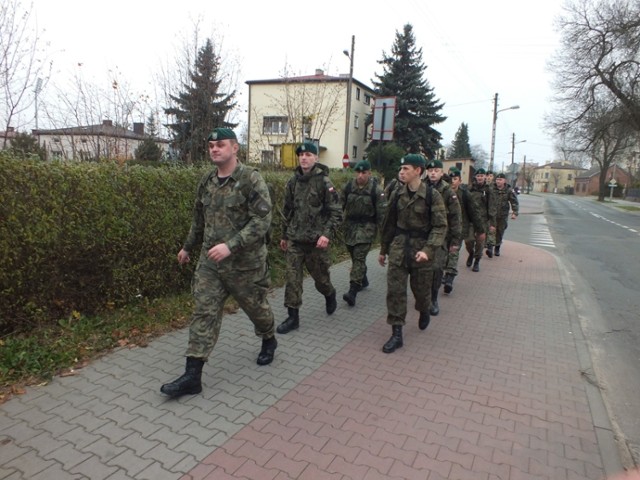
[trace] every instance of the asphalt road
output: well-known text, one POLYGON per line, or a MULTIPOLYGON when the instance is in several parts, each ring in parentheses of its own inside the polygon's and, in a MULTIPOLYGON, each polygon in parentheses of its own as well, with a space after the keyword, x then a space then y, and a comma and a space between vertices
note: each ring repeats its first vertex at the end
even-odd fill
MULTIPOLYGON (((545 195, 544 214, 521 215, 516 221, 511 221, 506 235, 507 239, 544 248, 555 254, 564 271, 590 352, 595 372, 584 372, 592 382, 596 382, 601 389, 623 453, 636 464, 640 464, 640 295, 638 287, 640 279, 640 213, 627 211, 615 207, 616 203, 604 205, 591 198, 560 195, 545 195)), ((526 195, 520 195, 521 202, 527 202, 526 195)))

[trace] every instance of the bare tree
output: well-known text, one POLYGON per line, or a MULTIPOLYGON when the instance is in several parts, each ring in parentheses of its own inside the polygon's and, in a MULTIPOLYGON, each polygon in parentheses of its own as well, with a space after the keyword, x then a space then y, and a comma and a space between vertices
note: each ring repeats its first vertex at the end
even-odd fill
POLYGON ((622 120, 631 124, 635 130, 640 130, 640 96, 638 92, 640 76, 640 3, 636 0, 577 0, 565 2, 565 15, 557 19, 557 26, 561 34, 561 46, 548 66, 555 75, 554 85, 556 109, 548 124, 555 133, 564 133, 580 122, 602 102, 617 107, 622 120))
POLYGON ((23 127, 32 117, 26 115, 26 111, 34 104, 35 98, 44 81, 48 79, 50 64, 46 63, 44 51, 41 47, 42 41, 38 32, 37 25, 31 19, 32 4, 27 8, 22 7, 20 0, 4 0, 0 4, 0 106, 1 110, 0 123, 3 127, 1 148, 6 148, 8 126, 12 126, 18 128, 23 127), (36 93, 32 97, 29 93, 36 93))

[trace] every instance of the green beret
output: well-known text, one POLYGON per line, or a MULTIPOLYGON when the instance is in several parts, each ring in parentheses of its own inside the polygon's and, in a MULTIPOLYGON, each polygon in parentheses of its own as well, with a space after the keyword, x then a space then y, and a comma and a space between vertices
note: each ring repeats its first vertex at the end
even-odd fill
POLYGON ((208 135, 207 141, 226 140, 228 139, 237 140, 236 133, 235 135, 234 131, 228 128, 216 128, 208 135))
POLYGON ((486 173, 488 175, 494 175, 494 172, 491 170, 487 170, 486 173))
POLYGON ((305 141, 305 142, 299 145, 296 149, 296 155, 299 155, 304 152, 309 152, 315 155, 318 155, 318 148, 316 144, 312 142, 308 141, 305 141))
POLYGON ((419 154, 407 154, 401 159, 400 164, 403 165, 411 165, 421 167, 426 167, 426 161, 425 157, 419 154))
POLYGON ((496 178, 501 178, 506 179, 506 175, 504 173, 500 173, 496 175, 496 178))
POLYGON ((428 169, 433 168, 443 168, 443 165, 441 161, 437 160, 432 160, 427 164, 426 168, 428 169))
POLYGON ((361 160, 355 165, 354 170, 357 171, 367 171, 371 170, 371 165, 369 161, 367 160, 361 160))
POLYGON ((485 169, 481 168, 477 169, 475 173, 476 175, 480 174, 484 174, 483 175, 487 173, 485 169))
POLYGON ((449 176, 452 177, 461 177, 461 173, 460 170, 454 167, 451 167, 449 171, 449 176))

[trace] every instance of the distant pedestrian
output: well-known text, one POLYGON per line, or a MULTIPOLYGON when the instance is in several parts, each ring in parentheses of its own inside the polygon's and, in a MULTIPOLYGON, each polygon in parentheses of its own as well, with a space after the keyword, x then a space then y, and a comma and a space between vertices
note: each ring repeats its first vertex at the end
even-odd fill
POLYGON ((510 185, 507 184, 506 175, 501 173, 496 176, 496 187, 494 191, 496 198, 496 221, 495 244, 494 255, 501 256, 501 247, 504 237, 505 230, 507 229, 509 216, 515 221, 519 213, 519 203, 517 195, 510 185))
POLYGON ((268 187, 259 172, 240 163, 237 157, 239 146, 235 133, 227 128, 217 128, 208 136, 208 151, 215 168, 203 177, 198 186, 190 231, 184 244, 178 255, 178 263, 184 264, 190 261, 191 254, 201 245, 193 286, 195 305, 190 327, 185 373, 176 380, 161 387, 161 392, 172 397, 202 392, 201 378, 202 370, 218 339, 222 321, 223 308, 228 297, 232 295, 254 325, 255 334, 262 339, 262 348, 257 359, 259 366, 272 363, 277 344, 274 334, 274 316, 267 299, 270 280, 267 264, 267 248, 264 239, 271 223, 272 208, 268 187))
MULTIPOLYGON (((465 242, 473 242, 477 241, 484 242, 486 234, 485 231, 485 224, 480 206, 471 195, 467 186, 461 183, 461 172, 456 168, 449 170, 449 175, 451 182, 451 186, 455 193, 460 204, 462 221, 461 236, 465 242)), ((460 250, 452 250, 450 249, 448 253, 444 268, 443 285, 444 293, 449 294, 453 291, 453 283, 458 273, 457 266, 459 258, 460 250)))
POLYGON ((385 196, 376 178, 372 176, 370 162, 366 160, 360 160, 354 168, 355 176, 345 186, 342 193, 342 204, 344 212, 344 235, 346 247, 350 255, 352 263, 350 275, 350 287, 348 292, 342 296, 349 306, 355 306, 357 293, 369 285, 366 262, 367 256, 376 237, 377 231, 382 224, 385 212, 385 196))
POLYGON ((426 180, 428 185, 437 190, 441 195, 445 204, 447 215, 447 229, 444 241, 441 247, 437 250, 434 265, 434 271, 431 292, 431 302, 430 315, 437 316, 440 311, 438 301, 438 294, 443 278, 443 273, 448 254, 458 252, 461 246, 462 240, 462 221, 460 204, 456 193, 444 179, 443 163, 438 160, 431 160, 427 165, 427 175, 426 180))
POLYGON ((412 292, 415 298, 415 307, 419 314, 419 329, 426 329, 430 321, 430 300, 435 256, 437 249, 441 247, 445 238, 447 225, 446 208, 439 192, 420 180, 426 165, 426 159, 420 154, 409 154, 402 157, 401 164, 400 178, 404 185, 395 191, 389 200, 381 234, 381 247, 378 260, 381 266, 385 266, 388 257, 389 265, 387 275, 387 323, 392 326, 392 337, 383 345, 383 352, 390 353, 403 346, 403 329, 407 312, 407 277, 412 292))
MULTIPOLYGON (((495 232, 496 216, 496 212, 495 197, 493 191, 494 187, 486 182, 486 171, 480 167, 476 172, 473 182, 469 189, 469 191, 474 199, 481 207, 483 222, 488 235, 495 232)), ((484 246, 484 239, 480 240, 477 236, 473 235, 470 239, 465 240, 465 245, 469 256, 466 263, 468 267, 472 267, 472 272, 479 272, 479 264, 483 254, 484 246)))
POLYGON ((299 309, 302 304, 303 282, 303 267, 307 269, 314 280, 316 289, 325 297, 326 312, 330 315, 337 309, 336 292, 330 278, 330 267, 329 246, 341 222, 342 215, 339 195, 329 177, 328 167, 318 163, 318 146, 311 142, 304 142, 297 147, 296 151, 299 165, 285 187, 281 248, 285 252, 286 264, 286 282, 284 303, 289 315, 277 328, 277 333, 284 334, 299 328, 299 309))

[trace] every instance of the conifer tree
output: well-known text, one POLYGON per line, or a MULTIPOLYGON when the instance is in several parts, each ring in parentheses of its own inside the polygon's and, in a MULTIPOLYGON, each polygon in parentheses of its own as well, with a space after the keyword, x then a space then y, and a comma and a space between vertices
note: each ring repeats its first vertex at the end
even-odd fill
POLYGON ((165 109, 165 113, 174 116, 175 122, 167 125, 172 133, 173 145, 182 160, 188 163, 194 163, 202 161, 206 158, 206 140, 208 135, 214 128, 221 127, 233 128, 238 125, 226 121, 228 114, 237 105, 234 101, 236 92, 226 93, 220 92, 221 83, 220 72, 220 58, 215 52, 211 39, 207 39, 205 45, 199 49, 190 75, 190 84, 183 84, 184 90, 176 96, 170 95, 174 105, 165 109))
MULTIPOLYGON (((416 44, 412 25, 406 23, 401 34, 396 30, 396 37, 390 56, 383 52, 383 59, 377 62, 383 65, 383 75, 376 74, 377 81, 373 82, 376 96, 396 96, 396 111, 394 135, 394 141, 406 151, 415 153, 422 152, 429 158, 435 158, 435 154, 439 147, 442 136, 433 126, 443 122, 447 118, 441 115, 443 105, 436 97, 432 87, 424 77, 426 67, 422 60, 422 48, 416 48, 416 44)), ((373 142, 370 148, 374 148, 377 142, 373 142)))
POLYGON ((469 141, 468 125, 463 122, 460 126, 455 135, 449 156, 449 158, 467 158, 471 157, 471 149, 469 141))

